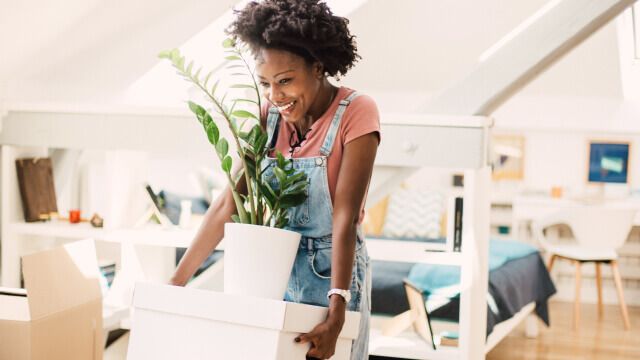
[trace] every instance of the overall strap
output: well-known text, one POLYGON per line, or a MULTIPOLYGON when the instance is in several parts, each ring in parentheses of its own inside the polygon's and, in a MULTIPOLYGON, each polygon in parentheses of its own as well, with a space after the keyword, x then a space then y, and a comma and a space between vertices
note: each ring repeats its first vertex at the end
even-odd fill
POLYGON ((267 123, 267 129, 268 139, 267 143, 268 149, 272 149, 275 145, 279 129, 280 122, 278 121, 280 116, 278 111, 276 107, 271 107, 268 112, 267 123))
POLYGON ((358 95, 356 91, 354 91, 345 99, 341 100, 328 131, 320 151, 321 154, 328 157, 330 155, 335 139, 336 134, 340 126, 341 120, 344 113, 347 107, 358 95))

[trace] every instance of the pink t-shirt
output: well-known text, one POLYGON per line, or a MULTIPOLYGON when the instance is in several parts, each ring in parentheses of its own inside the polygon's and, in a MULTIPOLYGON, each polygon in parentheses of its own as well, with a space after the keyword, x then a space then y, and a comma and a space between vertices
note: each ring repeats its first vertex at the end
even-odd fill
MULTIPOLYGON (((380 137, 379 113, 377 106, 372 98, 361 93, 348 105, 344 113, 330 154, 327 160, 327 170, 328 182, 332 203, 335 203, 335 194, 344 147, 349 142, 361 136, 374 132, 380 137)), ((329 108, 319 119, 314 122, 301 145, 294 150, 293 158, 299 158, 321 156, 320 151, 333 118, 341 101, 351 94, 354 90, 344 87, 340 87, 336 96, 329 108)), ((295 129, 294 125, 280 119, 280 127, 275 148, 288 158, 290 157, 290 138, 295 129)), ((270 105, 266 100, 262 110, 263 118, 265 118, 270 105)), ((359 222, 364 219, 364 200, 363 202, 359 222)), ((298 135, 293 135, 294 141, 298 135)))

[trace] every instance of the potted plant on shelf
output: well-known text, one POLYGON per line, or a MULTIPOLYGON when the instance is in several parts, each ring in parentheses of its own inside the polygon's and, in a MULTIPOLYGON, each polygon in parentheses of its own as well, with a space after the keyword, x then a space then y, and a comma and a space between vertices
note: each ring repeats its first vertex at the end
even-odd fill
POLYGON ((201 68, 195 72, 193 62, 187 62, 177 49, 160 52, 159 57, 170 61, 180 75, 199 89, 211 105, 211 110, 193 101, 188 101, 188 106, 202 125, 208 140, 214 148, 232 191, 237 213, 232 216, 233 223, 225 223, 224 292, 230 293, 264 297, 282 300, 299 244, 300 234, 283 229, 288 223, 288 210, 306 201, 308 184, 305 173, 295 171, 291 162, 278 153, 269 170, 262 164, 271 150, 268 145, 268 135, 260 124, 261 98, 253 70, 246 59, 247 48, 230 39, 223 41, 229 69, 233 71, 231 75, 246 81, 230 85, 229 89, 244 90, 246 96, 227 99, 228 92, 219 88, 220 80, 210 83, 213 71, 201 76, 201 68), (234 145, 241 165, 237 174, 232 171, 232 157, 229 152, 234 145), (219 122, 224 123, 230 132, 232 144, 220 133, 219 122), (236 190, 241 180, 248 191, 244 195, 236 190))

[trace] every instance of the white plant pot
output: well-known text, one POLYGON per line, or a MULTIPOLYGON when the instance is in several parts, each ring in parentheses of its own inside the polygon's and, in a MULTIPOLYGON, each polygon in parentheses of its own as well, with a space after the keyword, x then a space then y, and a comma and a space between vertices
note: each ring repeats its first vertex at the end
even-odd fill
POLYGON ((269 227, 246 224, 229 223, 225 225, 224 270, 224 293, 281 300, 283 299, 299 245, 301 234, 292 231, 269 227))

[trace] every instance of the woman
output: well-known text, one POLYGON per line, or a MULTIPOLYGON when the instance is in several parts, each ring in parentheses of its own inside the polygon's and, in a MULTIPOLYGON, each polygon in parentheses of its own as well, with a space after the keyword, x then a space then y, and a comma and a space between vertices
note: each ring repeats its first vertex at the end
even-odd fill
MULTIPOLYGON (((348 20, 333 15, 325 3, 314 0, 268 0, 250 3, 240 11, 228 31, 231 36, 249 45, 256 60, 256 72, 266 103, 262 110, 262 122, 269 135, 271 146, 293 160, 295 168, 306 173, 309 180, 309 195, 305 203, 289 211, 289 229, 301 233, 302 237, 284 300, 330 307, 327 318, 310 332, 296 337, 297 342, 310 343, 309 358, 325 359, 333 356, 338 335, 344 323, 346 310, 361 312, 360 334, 352 346, 352 359, 367 359, 370 304, 370 277, 369 262, 360 227, 364 214, 364 202, 380 137, 378 110, 372 99, 348 88, 333 86, 327 78, 345 74, 359 58, 353 37, 347 27, 348 20)), ((211 206, 196 237, 180 263, 172 280, 173 284, 183 286, 223 237, 223 226, 236 211, 231 192, 229 188, 211 206)), ((265 173, 271 172, 268 158, 265 173)))

